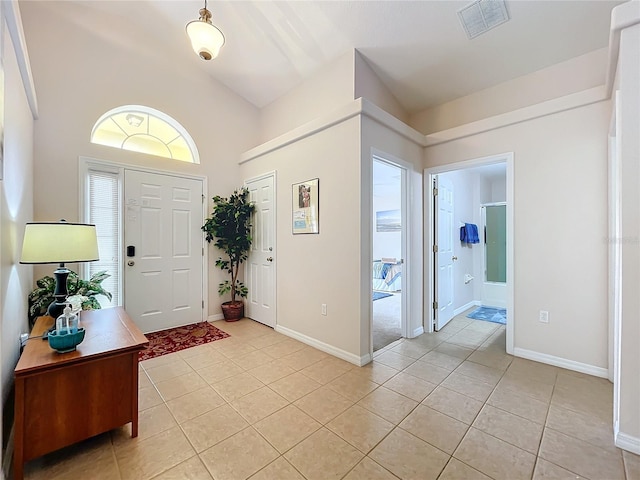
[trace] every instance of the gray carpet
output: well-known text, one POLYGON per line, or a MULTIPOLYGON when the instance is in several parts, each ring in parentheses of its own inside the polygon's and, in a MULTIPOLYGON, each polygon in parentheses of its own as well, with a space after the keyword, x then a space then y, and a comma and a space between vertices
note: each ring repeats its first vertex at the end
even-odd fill
POLYGON ((373 346, 374 352, 401 338, 401 294, 395 294, 389 297, 382 298, 373 302, 373 346))

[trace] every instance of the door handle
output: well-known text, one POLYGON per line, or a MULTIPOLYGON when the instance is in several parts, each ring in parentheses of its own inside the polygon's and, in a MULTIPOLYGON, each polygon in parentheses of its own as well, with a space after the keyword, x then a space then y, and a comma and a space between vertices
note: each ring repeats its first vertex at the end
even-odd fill
POLYGON ((269 247, 268 250, 271 251, 274 249, 271 247, 269 247))
POLYGON ((452 256, 452 261, 454 261, 458 260, 458 257, 456 256, 452 256))
POLYGON ((132 260, 129 260, 127 263, 128 266, 134 266, 135 264, 136 263, 132 260))
POLYGON ((273 260, 273 257, 268 257, 266 260, 270 262, 274 261, 273 260))

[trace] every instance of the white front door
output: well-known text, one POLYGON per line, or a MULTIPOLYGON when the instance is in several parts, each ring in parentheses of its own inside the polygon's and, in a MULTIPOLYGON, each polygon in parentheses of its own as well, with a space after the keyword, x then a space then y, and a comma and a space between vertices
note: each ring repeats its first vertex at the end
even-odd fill
POLYGON ((126 170, 124 185, 125 208, 124 255, 124 305, 128 313, 140 329, 146 333, 203 321, 203 235, 201 228, 203 221, 203 184, 201 180, 130 170, 126 170))
POLYGON ((246 185, 250 192, 250 200, 255 203, 256 208, 252 222, 252 244, 245 268, 245 277, 248 288, 248 300, 246 304, 246 316, 252 319, 271 327, 276 327, 276 310, 275 306, 276 290, 275 274, 276 254, 275 230, 276 226, 274 185, 275 175, 270 173, 269 175, 248 181, 246 185))
POLYGON ((436 180, 437 195, 435 199, 437 218, 437 250, 436 279, 437 291, 436 299, 437 303, 436 330, 443 328, 453 317, 453 278, 453 264, 454 260, 453 241, 454 226, 453 221, 453 183, 439 175, 436 180))

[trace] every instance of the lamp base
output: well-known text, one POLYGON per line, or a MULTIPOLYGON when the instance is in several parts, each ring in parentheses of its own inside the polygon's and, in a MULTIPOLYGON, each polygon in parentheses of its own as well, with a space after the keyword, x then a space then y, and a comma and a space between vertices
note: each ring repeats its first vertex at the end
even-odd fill
POLYGON ((51 316, 54 320, 54 324, 57 318, 64 313, 64 309, 67 305, 64 301, 61 303, 56 300, 54 300, 49 306, 47 311, 47 315, 51 316))
POLYGON ((49 306, 46 314, 50 316, 54 319, 53 326, 43 335, 43 339, 47 338, 48 334, 56 329, 56 319, 64 313, 64 309, 66 305, 66 299, 68 295, 67 284, 67 278, 70 272, 71 271, 64 266, 64 263, 60 263, 59 268, 54 271, 55 282, 54 299, 49 306))
POLYGON ((49 334, 56 330, 56 319, 64 313, 64 308, 68 305, 65 303, 60 303, 55 299, 49 306, 47 311, 47 315, 52 317, 54 319, 53 324, 43 335, 43 340, 47 340, 49 334))

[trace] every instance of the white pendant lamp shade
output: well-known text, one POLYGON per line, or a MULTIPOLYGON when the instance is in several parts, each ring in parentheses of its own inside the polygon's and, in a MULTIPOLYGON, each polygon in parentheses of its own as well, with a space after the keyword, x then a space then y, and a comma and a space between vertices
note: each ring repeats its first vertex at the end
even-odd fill
POLYGON ((186 27, 186 31, 191 41, 193 50, 204 60, 210 60, 217 57, 221 48, 225 42, 225 38, 221 31, 210 22, 211 14, 206 8, 200 9, 200 19, 189 22, 186 27))

